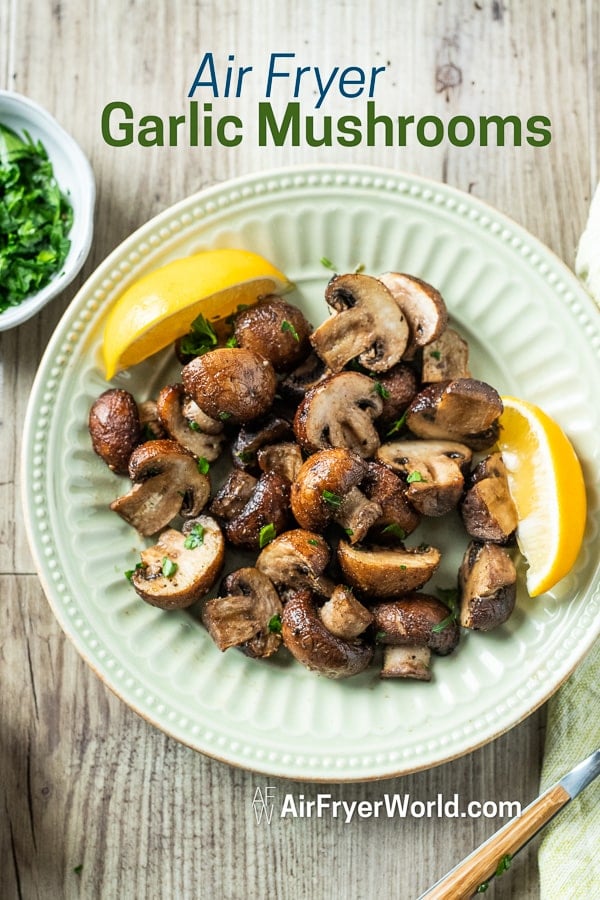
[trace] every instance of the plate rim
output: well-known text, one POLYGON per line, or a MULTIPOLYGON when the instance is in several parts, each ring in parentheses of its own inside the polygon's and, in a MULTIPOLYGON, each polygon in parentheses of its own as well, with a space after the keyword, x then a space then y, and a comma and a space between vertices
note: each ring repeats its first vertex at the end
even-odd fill
MULTIPOLYGON (((471 752, 510 730, 534 712, 556 692, 588 653, 595 642, 600 625, 600 615, 596 627, 590 629, 589 640, 579 642, 565 657, 558 679, 550 688, 536 691, 532 705, 517 716, 510 715, 482 738, 478 735, 462 741, 455 753, 442 750, 443 759, 402 765, 399 756, 396 766, 388 763, 386 770, 372 774, 354 774, 351 770, 333 771, 321 776, 306 768, 288 768, 278 751, 279 761, 235 758, 189 740, 175 727, 155 717, 131 696, 127 696, 99 665, 76 630, 70 627, 69 619, 55 591, 46 562, 36 541, 35 525, 29 498, 29 452, 32 442, 34 409, 48 365, 80 311, 83 300, 125 254, 146 235, 158 229, 163 222, 171 220, 196 202, 206 203, 214 195, 271 179, 278 181, 311 173, 316 175, 315 189, 324 189, 323 173, 330 173, 331 181, 328 187, 343 192, 354 187, 347 182, 339 183, 338 176, 368 177, 372 181, 379 178, 418 186, 419 191, 440 192, 498 221, 552 262, 567 284, 567 292, 571 291, 590 316, 600 316, 600 310, 563 260, 523 227, 485 202, 456 188, 419 176, 370 165, 301 164, 268 169, 243 175, 203 188, 169 206, 138 227, 105 257, 86 280, 61 318, 40 361, 32 387, 25 416, 21 455, 21 495, 26 533, 38 576, 51 608, 61 627, 80 655, 105 685, 140 716, 171 737, 199 752, 222 762, 261 774, 319 783, 337 783, 386 779, 437 766, 471 752)), ((286 185, 280 183, 276 186, 280 192, 286 185)))

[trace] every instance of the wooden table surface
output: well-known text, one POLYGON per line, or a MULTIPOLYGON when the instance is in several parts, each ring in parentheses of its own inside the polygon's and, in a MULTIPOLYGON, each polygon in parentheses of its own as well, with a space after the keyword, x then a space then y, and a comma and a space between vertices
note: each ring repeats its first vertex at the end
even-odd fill
MULTIPOLYGON (((513 799, 528 802, 537 794, 544 730, 543 708, 490 745, 436 769, 384 782, 326 787, 269 779, 229 767, 185 748, 147 724, 108 691, 76 653, 54 619, 35 573, 21 521, 19 460, 22 423, 32 379, 50 335, 83 279, 137 226, 189 193, 236 175, 296 162, 365 162, 422 174, 473 193, 517 220, 570 264, 598 173, 600 104, 600 5, 593 0, 565 2, 363 0, 359 2, 192 0, 52 0, 2 0, 0 7, 0 86, 27 94, 50 110, 81 144, 93 165, 98 187, 95 241, 81 278, 35 320, 1 336, 0 609, 0 873, 2 898, 233 898, 252 897, 411 900, 496 828, 497 820, 414 819, 403 821, 372 819, 347 825, 324 820, 283 820, 257 826, 251 806, 254 790, 268 783, 312 797, 326 789, 342 800, 378 799, 384 791, 405 793, 424 800, 457 792, 466 800, 513 799), (388 114, 452 115, 547 115, 552 121, 552 142, 546 147, 421 146, 414 140, 405 147, 259 147, 251 140, 237 147, 111 148, 101 139, 100 114, 110 100, 127 100, 139 115, 181 113, 198 64, 209 50, 222 68, 230 52, 239 64, 265 68, 269 52, 296 52, 298 65, 388 66, 376 94, 378 106, 388 114)), ((488 896, 534 898, 539 896, 535 842, 516 859, 510 873, 491 887, 488 896)), ((238 100, 215 99, 214 110, 252 116, 263 87, 253 81, 238 100)), ((323 111, 341 116, 357 101, 330 99, 323 111)))

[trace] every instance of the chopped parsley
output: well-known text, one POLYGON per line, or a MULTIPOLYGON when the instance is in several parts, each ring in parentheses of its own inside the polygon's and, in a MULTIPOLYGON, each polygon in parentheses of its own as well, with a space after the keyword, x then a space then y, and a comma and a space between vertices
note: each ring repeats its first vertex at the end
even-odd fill
POLYGON ((296 329, 292 323, 287 320, 282 320, 281 330, 283 333, 287 332, 291 334, 295 341, 299 342, 300 340, 298 333, 296 329))
MULTIPOLYGON (((191 529, 187 535, 184 542, 184 547, 187 549, 196 549, 203 544, 204 540, 205 528, 200 523, 196 523, 191 529)), ((163 566, 163 574, 167 575, 163 566)))
POLYGON ((389 430, 387 431, 386 436, 390 436, 396 433, 401 430, 404 426, 406 422, 406 411, 400 418, 393 422, 389 430))
POLYGON ((280 613, 275 613, 270 619, 268 623, 268 631, 271 633, 280 634, 282 629, 282 622, 280 613))
POLYGON ((259 534, 259 548, 262 549, 273 540, 277 535, 276 529, 274 523, 269 523, 261 527, 259 534))
POLYGON ((376 380, 374 387, 375 392, 385 400, 390 399, 390 393, 388 389, 380 382, 376 380))
POLYGON ((495 875, 498 877, 502 876, 511 866, 512 862, 512 858, 511 854, 504 854, 501 858, 496 869, 495 875))
POLYGON ((60 270, 67 256, 71 243, 68 237, 73 221, 72 206, 57 184, 46 149, 40 141, 34 142, 28 133, 22 138, 10 128, 0 125, 0 312, 18 304, 47 285, 55 274, 60 270))
POLYGON ((307 543, 312 546, 319 546, 319 541, 315 539, 308 539, 307 543))
POLYGON ((134 569, 126 570, 124 574, 128 581, 132 581, 133 576, 135 572, 145 567, 142 562, 138 562, 134 569))
POLYGON ((458 595, 458 590, 455 588, 439 588, 436 590, 441 601, 449 608, 450 612, 444 619, 432 627, 432 632, 437 634, 442 632, 445 628, 457 621, 459 616, 458 595))
POLYGON ((237 451, 235 455, 237 456, 240 461, 244 464, 249 464, 255 461, 255 454, 251 451, 237 451))
POLYGON ((434 350, 430 351, 430 356, 437 360, 438 362, 441 358, 441 352, 437 350, 434 350))
POLYGON ((406 533, 404 529, 396 523, 392 523, 383 528, 382 534, 388 534, 401 540, 402 540, 406 537, 406 533))
POLYGON ((235 348, 239 346, 237 338, 233 335, 227 339, 225 346, 228 348, 235 348))
POLYGON ((73 868, 73 873, 75 874, 79 874, 82 872, 83 866, 84 865, 80 864, 74 867, 73 868))
POLYGON ((204 474, 204 475, 208 474, 210 467, 209 461, 204 457, 199 457, 197 460, 197 468, 200 474, 204 474))
POLYGON ((410 473, 407 477, 407 483, 413 483, 426 482, 426 480, 423 476, 418 470, 414 470, 414 471, 410 473))
POLYGON ((375 639, 376 643, 380 643, 381 642, 385 639, 387 635, 385 631, 377 631, 375 635, 375 639))
POLYGON ((190 420, 189 419, 188 424, 189 429, 193 431, 198 432, 201 430, 200 426, 196 421, 190 420))
POLYGON ((353 529, 349 528, 346 528, 344 529, 347 536, 351 537, 355 534, 354 533, 353 529))
POLYGON ((325 256, 320 258, 320 263, 326 268, 334 272, 337 272, 337 269, 331 260, 325 256))
POLYGON ((230 412, 226 411, 220 411, 218 415, 219 419, 224 422, 231 418, 232 414, 230 412))
POLYGON ((181 339, 180 344, 180 352, 186 356, 200 356, 207 352, 217 345, 218 341, 217 336, 212 326, 202 314, 199 314, 190 325, 190 332, 181 339))
POLYGON ((477 888, 475 893, 477 894, 481 894, 486 893, 489 887, 489 881, 483 881, 477 888))
POLYGON ((322 497, 325 502, 331 506, 335 508, 339 508, 342 503, 342 497, 334 492, 327 490, 322 490, 322 497))
POLYGON ((174 561, 169 558, 165 556, 162 560, 162 564, 161 571, 162 575, 167 578, 172 578, 178 570, 178 565, 174 561))

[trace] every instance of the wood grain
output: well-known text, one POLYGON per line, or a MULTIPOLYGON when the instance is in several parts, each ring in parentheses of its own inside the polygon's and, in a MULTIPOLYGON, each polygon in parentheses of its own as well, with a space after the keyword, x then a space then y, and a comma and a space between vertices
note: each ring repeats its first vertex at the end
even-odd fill
MULTIPOLYGON (((516 219, 570 263, 599 170, 600 74, 600 6, 592 0, 550 6, 541 0, 525 4, 494 0, 410 3, 385 0, 328 3, 257 0, 250 11, 234 0, 173 0, 168 4, 129 0, 56 1, 14 0, 0 4, 0 85, 27 94, 49 109, 82 145, 94 166, 98 187, 95 242, 80 279, 36 319, 0 337, 0 433, 2 468, 0 479, 0 787, 3 811, 0 841, 3 898, 230 898, 274 896, 283 900, 318 900, 329 896, 412 900, 503 823, 496 819, 367 819, 346 825, 339 821, 283 819, 257 825, 251 806, 255 788, 273 784, 280 797, 291 791, 312 800, 319 790, 341 800, 379 799, 384 792, 408 793, 421 801, 457 793, 465 800, 531 800, 537 792, 544 722, 543 710, 486 747, 437 769, 376 784, 316 786, 254 776, 198 755, 156 731, 113 697, 80 659, 59 630, 35 576, 20 515, 20 437, 28 395, 37 366, 56 322, 86 276, 133 229, 178 199, 206 185, 243 173, 299 162, 364 162, 415 172, 474 193, 516 219), (550 115, 553 138, 549 147, 378 146, 358 148, 260 147, 250 138, 238 148, 109 148, 102 141, 99 124, 102 107, 112 99, 127 99, 138 115, 180 112, 199 60, 207 49, 263 72, 269 51, 296 51, 298 65, 389 65, 375 99, 386 114, 470 115, 550 115)), ((535 842, 516 858, 509 874, 491 887, 488 896, 533 900, 538 894, 535 842)), ((265 87, 257 77, 238 103, 249 121, 265 87)), ((352 104, 336 96, 323 111, 338 116, 352 110, 352 104)), ((214 100, 215 114, 231 110, 227 100, 214 100)), ((302 102, 312 103, 313 93, 307 88, 302 102)))

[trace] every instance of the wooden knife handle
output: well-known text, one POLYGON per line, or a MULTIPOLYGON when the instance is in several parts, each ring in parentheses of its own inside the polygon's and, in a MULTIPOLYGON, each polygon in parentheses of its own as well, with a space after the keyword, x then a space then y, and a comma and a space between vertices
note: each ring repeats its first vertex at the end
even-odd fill
POLYGON ((487 880, 495 873, 499 863, 506 854, 513 855, 568 803, 571 798, 567 791, 560 785, 555 785, 527 807, 520 816, 510 821, 480 847, 453 869, 433 887, 421 897, 430 900, 460 900, 471 897, 480 885, 487 880))

